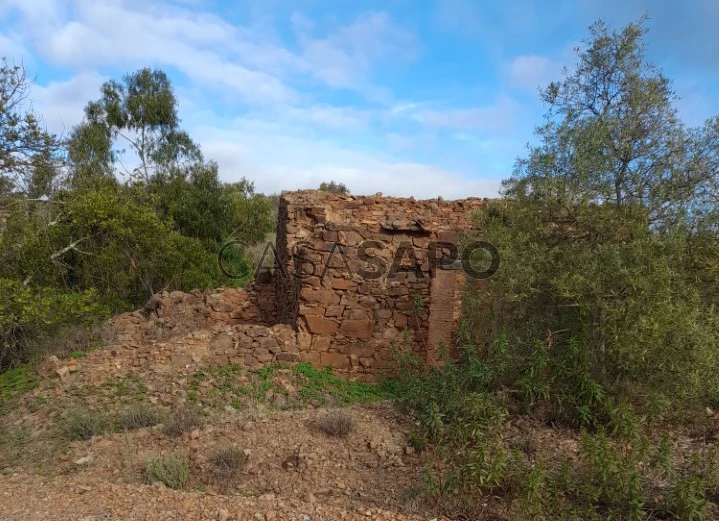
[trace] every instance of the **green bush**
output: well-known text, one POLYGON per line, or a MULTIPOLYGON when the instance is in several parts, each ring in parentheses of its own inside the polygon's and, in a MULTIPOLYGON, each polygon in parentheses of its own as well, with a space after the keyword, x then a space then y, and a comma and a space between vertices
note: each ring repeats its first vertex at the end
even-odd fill
POLYGON ((94 436, 103 434, 109 431, 111 427, 111 423, 107 416, 98 412, 71 412, 67 417, 62 420, 60 426, 63 436, 70 441, 87 440, 94 436))
POLYGON ((159 482, 170 488, 177 489, 181 489, 185 487, 189 478, 190 472, 189 466, 186 461, 180 459, 173 454, 153 458, 147 464, 145 476, 147 483, 151 484, 159 482))
MULTIPOLYGON (((465 345, 456 359, 443 359, 441 367, 426 367, 410 355, 403 355, 398 383, 394 386, 396 404, 414 415, 420 430, 412 442, 423 446, 427 457, 424 472, 424 493, 448 515, 478 516, 482 510, 479 505, 512 513, 519 519, 647 519, 655 512, 662 512, 670 519, 703 519, 709 507, 708 497, 716 491, 719 473, 719 449, 716 445, 704 453, 686 453, 676 456, 670 438, 647 434, 647 420, 627 402, 615 402, 611 397, 599 393, 597 414, 580 436, 578 458, 558 461, 545 451, 550 448, 534 440, 508 435, 517 419, 510 413, 528 405, 522 392, 507 392, 518 387, 510 381, 514 372, 521 379, 528 379, 528 373, 516 370, 509 362, 511 347, 505 335, 493 344, 487 357, 480 357, 475 346, 465 345)), ((555 406, 572 411, 581 400, 570 402, 559 401, 555 406)), ((535 364, 532 368, 535 375, 544 372, 546 366, 535 364)), ((580 385, 566 382, 566 389, 582 390, 580 385)), ((598 394, 589 384, 588 397, 598 394)), ((532 418, 528 416, 523 420, 531 426, 532 418)))
POLYGON ((70 292, 52 287, 35 288, 23 286, 18 280, 8 279, 0 277, 0 342, 0 370, 33 361, 43 349, 48 337, 59 334, 63 328, 71 325, 92 324, 106 316, 106 310, 98 304, 96 291, 70 292))

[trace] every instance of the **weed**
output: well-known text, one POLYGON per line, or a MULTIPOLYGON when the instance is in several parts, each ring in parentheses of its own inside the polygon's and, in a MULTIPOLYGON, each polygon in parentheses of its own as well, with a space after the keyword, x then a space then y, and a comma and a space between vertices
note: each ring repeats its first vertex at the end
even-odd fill
POLYGON ((338 410, 333 410, 323 415, 317 422, 317 424, 323 432, 331 436, 342 437, 346 437, 354 428, 354 418, 348 411, 338 410))
POLYGON ((117 423, 119 430, 133 430, 156 425, 161 422, 161 415, 155 409, 142 405, 138 404, 122 414, 118 417, 117 423))
POLYGON ((169 420, 165 425, 164 431, 168 436, 177 437, 189 431, 198 426, 202 425, 202 416, 196 408, 184 407, 173 412, 169 420))
POLYGON ((147 464, 145 476, 147 483, 151 484, 160 482, 170 488, 177 489, 181 489, 185 487, 189 478, 190 472, 189 466, 186 461, 180 459, 176 456, 172 454, 153 458, 147 464))
POLYGON ((299 394, 304 399, 316 399, 323 403, 327 394, 344 404, 365 403, 389 398, 390 394, 382 385, 360 382, 353 382, 341 379, 333 374, 332 369, 328 367, 321 369, 314 368, 310 363, 302 362, 293 367, 295 373, 301 380, 299 394))
POLYGON ((243 452, 239 449, 235 447, 227 447, 217 451, 214 455, 213 460, 214 466, 217 472, 223 475, 232 475, 238 473, 244 465, 246 458, 243 452))

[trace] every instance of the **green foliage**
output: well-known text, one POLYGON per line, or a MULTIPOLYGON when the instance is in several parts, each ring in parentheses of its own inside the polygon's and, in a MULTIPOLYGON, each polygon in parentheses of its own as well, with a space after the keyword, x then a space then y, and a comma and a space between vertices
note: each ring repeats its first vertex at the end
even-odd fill
POLYGON ((96 293, 93 289, 76 293, 64 291, 59 288, 49 287, 42 288, 26 287, 16 280, 0 278, 0 343, 0 369, 26 362, 31 358, 33 350, 43 335, 56 334, 64 327, 71 324, 88 324, 106 315, 105 309, 96 302, 96 293))
POLYGON ((71 441, 88 440, 94 436, 101 435, 109 431, 112 425, 108 417, 99 412, 83 412, 75 411, 68 414, 64 419, 60 420, 60 431, 64 438, 71 441))
POLYGON ((703 129, 686 129, 676 116, 675 97, 668 79, 645 59, 641 39, 645 31, 643 19, 615 33, 601 22, 591 26, 591 39, 578 49, 578 66, 544 91, 542 97, 549 107, 546 125, 536 129, 540 144, 531 148, 527 159, 518 159, 513 177, 504 183, 506 202, 489 207, 476 218, 483 237, 497 246, 504 263, 486 287, 472 289, 466 300, 472 339, 490 338, 490 330, 510 331, 512 365, 518 373, 522 367, 534 366, 519 384, 527 399, 552 399, 564 416, 581 425, 595 427, 606 420, 605 404, 609 398, 658 405, 656 398, 699 405, 719 400, 719 362, 715 347, 719 341, 719 313, 717 309, 717 273, 719 245, 714 224, 719 211, 716 198, 709 195, 719 186, 718 125, 711 119, 703 129), (495 301, 488 314, 482 301, 495 301))
POLYGON ((293 367, 296 374, 301 377, 299 393, 303 399, 316 399, 323 403, 328 395, 343 404, 360 403, 366 403, 388 398, 390 393, 380 385, 362 382, 354 382, 342 379, 334 375, 330 367, 319 369, 306 362, 301 362, 293 367))
POLYGON ((152 459, 147 464, 145 476, 147 483, 151 484, 159 482, 170 488, 177 489, 183 489, 186 485, 190 475, 190 471, 188 463, 174 455, 170 454, 152 459))
MULTIPOLYGON (((515 370, 505 359, 506 337, 501 337, 489 355, 478 357, 476 347, 465 345, 459 360, 445 359, 440 367, 427 367, 408 356, 403 357, 399 380, 394 388, 396 403, 413 414, 419 425, 420 442, 415 436, 413 445, 422 446, 426 454, 424 494, 449 516, 477 517, 481 512, 480 504, 492 511, 502 511, 514 519, 621 519, 644 520, 659 512, 669 519, 704 519, 710 506, 707 497, 715 490, 719 467, 716 444, 705 453, 684 454, 678 459, 668 437, 653 438, 646 434, 645 421, 627 402, 616 405, 609 399, 604 399, 602 416, 594 418, 595 432, 583 430, 579 437, 578 458, 556 460, 553 436, 549 445, 517 439, 512 435, 513 423, 532 421, 530 416, 524 420, 510 416, 509 410, 519 410, 528 398, 518 393, 515 400, 508 395, 506 386, 515 370)), ((572 410, 576 404, 559 404, 572 410)))
POLYGON ((549 107, 546 124, 537 129, 540 145, 532 147, 528 158, 518 160, 514 176, 503 184, 509 197, 545 202, 552 200, 565 204, 592 203, 622 208, 630 215, 645 215, 651 224, 663 230, 687 220, 698 224, 716 209, 717 169, 719 162, 717 144, 719 125, 717 118, 709 119, 703 128, 686 129, 679 118, 674 103, 677 99, 670 82, 657 67, 645 60, 642 38, 647 29, 644 18, 616 32, 600 21, 590 27, 590 38, 577 51, 578 64, 574 70, 566 72, 561 81, 551 83, 542 93, 542 99, 549 107))
POLYGON ((128 174, 148 186, 156 174, 202 161, 201 151, 192 141, 187 133, 180 129, 177 111, 177 102, 172 85, 163 71, 144 68, 125 76, 121 82, 111 80, 103 84, 101 98, 88 104, 85 110, 86 120, 72 136, 70 148, 76 155, 70 157, 83 164, 106 166, 120 158, 121 150, 110 148, 120 141, 123 146, 129 146, 141 163, 128 174))
POLYGON ((326 191, 339 194, 349 194, 348 188, 342 183, 338 183, 334 181, 328 182, 322 182, 320 185, 319 190, 326 191))
MULTIPOLYGON (((87 104, 84 120, 63 143, 43 131, 38 119, 24 105, 31 84, 24 69, 1 62, 0 73, 0 303, 0 370, 33 359, 37 353, 52 351, 51 338, 66 329, 99 321, 109 314, 139 307, 155 292, 178 289, 187 291, 248 282, 226 278, 220 271, 217 258, 221 245, 231 237, 250 244, 262 240, 271 228, 276 205, 273 199, 256 193, 250 180, 227 185, 221 183, 216 163, 205 162, 198 147, 179 126, 177 102, 171 83, 164 72, 145 68, 103 85, 100 98, 87 104), (126 147, 140 164, 127 169, 121 155, 126 147)), ((233 251, 232 263, 251 273, 252 264, 242 251, 233 251)))
POLYGON ((13 404, 19 397, 35 388, 38 384, 39 378, 33 367, 29 365, 23 365, 7 371, 0 373, 0 411, 4 408, 6 404, 13 404))

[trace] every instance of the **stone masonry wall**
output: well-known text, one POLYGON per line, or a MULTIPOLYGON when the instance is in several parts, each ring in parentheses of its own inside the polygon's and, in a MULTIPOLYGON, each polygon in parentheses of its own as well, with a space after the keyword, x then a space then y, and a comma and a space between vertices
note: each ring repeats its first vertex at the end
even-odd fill
POLYGON ((474 198, 459 201, 421 200, 375 196, 348 196, 316 191, 296 191, 281 194, 277 246, 281 268, 276 270, 278 297, 281 321, 296 327, 299 352, 302 358, 316 364, 329 365, 356 378, 367 378, 393 367, 392 348, 411 349, 428 361, 432 359, 437 340, 448 344, 456 327, 461 272, 446 270, 442 260, 450 255, 449 247, 442 248, 442 242, 456 243, 463 231, 471 228, 471 213, 487 205, 487 200, 474 198), (397 269, 380 277, 364 274, 378 269, 378 263, 384 263, 387 273, 394 264, 397 269), (442 280, 432 293, 432 282, 440 271, 442 280), (366 248, 368 241, 377 241, 374 248, 366 248), (368 262, 367 255, 377 256, 368 262))
MULTIPOLYGON (((471 214, 489 203, 486 199, 468 199, 459 201, 419 200, 376 196, 347 196, 317 191, 284 192, 280 198, 276 245, 277 255, 275 271, 263 270, 245 289, 223 288, 214 291, 164 292, 154 295, 141 310, 116 316, 105 325, 104 337, 110 347, 90 355, 83 364, 95 359, 116 371, 192 367, 231 363, 253 367, 278 361, 290 362, 304 360, 323 366, 328 365, 354 379, 371 379, 396 367, 393 349, 412 350, 428 363, 434 362, 439 344, 451 348, 459 316, 463 273, 447 261, 462 232, 471 228, 471 214)), ((73 361, 57 369, 64 374, 78 369, 73 361)))

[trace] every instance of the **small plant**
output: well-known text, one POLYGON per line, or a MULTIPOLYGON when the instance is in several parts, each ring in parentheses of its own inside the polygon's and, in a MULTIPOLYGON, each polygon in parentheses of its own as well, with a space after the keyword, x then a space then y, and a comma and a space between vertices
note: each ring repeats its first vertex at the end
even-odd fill
POLYGON ((117 423, 120 430, 133 430, 157 425, 161 420, 161 416, 155 409, 142 405, 137 405, 119 416, 117 423))
POLYGON ((98 412, 91 412, 87 413, 75 412, 67 416, 63 421, 61 425, 61 430, 64 437, 69 440, 73 441, 90 439, 94 436, 103 434, 110 429, 110 422, 106 416, 98 412))
POLYGON ((202 418, 199 412, 193 408, 185 407, 174 411, 164 429, 166 434, 173 437, 178 437, 198 426, 202 425, 202 418))
POLYGON ((317 423, 321 430, 330 436, 343 437, 347 437, 354 427, 354 417, 347 411, 336 410, 326 413, 317 423))
POLYGON ((148 462, 146 470, 146 481, 150 484, 160 482, 170 488, 176 489, 180 489, 184 488, 188 480, 190 473, 188 463, 172 454, 154 458, 148 462))
POLYGON ((223 475, 233 475, 241 470, 246 460, 245 454, 239 449, 235 447, 228 447, 220 449, 216 452, 213 458, 213 462, 216 470, 223 475))
POLYGON ((38 384, 39 379, 34 369, 29 365, 24 365, 4 372, 0 372, 0 409, 6 403, 14 401, 27 392, 35 388, 38 384))
POLYGON ((305 400, 315 399, 325 404, 328 395, 342 404, 361 403, 367 403, 384 399, 390 396, 387 390, 378 384, 350 381, 342 379, 333 374, 331 367, 317 368, 306 362, 302 362, 294 366, 293 370, 299 382, 299 396, 305 400))

